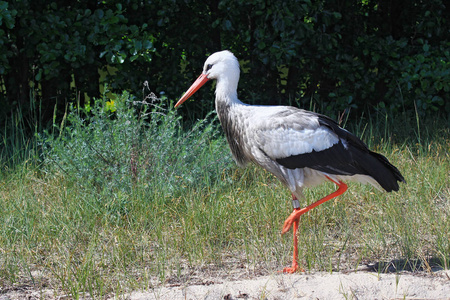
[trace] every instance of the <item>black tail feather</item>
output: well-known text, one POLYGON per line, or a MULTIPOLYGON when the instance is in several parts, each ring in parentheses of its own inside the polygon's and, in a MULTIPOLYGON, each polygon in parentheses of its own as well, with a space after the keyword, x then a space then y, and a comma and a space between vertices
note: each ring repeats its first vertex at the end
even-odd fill
POLYGON ((376 152, 370 151, 370 154, 385 166, 385 171, 381 174, 377 174, 377 178, 373 176, 385 190, 389 192, 394 191, 398 191, 399 187, 398 182, 406 183, 405 179, 400 172, 395 166, 390 163, 386 157, 376 152))
POLYGON ((348 131, 342 128, 333 120, 323 115, 318 115, 320 124, 329 128, 335 132, 340 138, 346 140, 350 149, 348 149, 352 156, 353 163, 356 163, 355 167, 364 171, 363 173, 372 177, 388 192, 394 191, 398 191, 399 187, 398 182, 406 182, 404 178, 398 169, 388 161, 386 157, 378 153, 372 151, 368 149, 367 145, 354 135, 348 131))
POLYGON ((380 186, 388 192, 395 191, 399 191, 399 186, 398 182, 405 182, 404 178, 400 172, 395 166, 390 163, 386 157, 378 153, 368 150, 365 151, 361 149, 354 148, 352 152, 354 160, 363 173, 372 177, 380 184, 380 186))

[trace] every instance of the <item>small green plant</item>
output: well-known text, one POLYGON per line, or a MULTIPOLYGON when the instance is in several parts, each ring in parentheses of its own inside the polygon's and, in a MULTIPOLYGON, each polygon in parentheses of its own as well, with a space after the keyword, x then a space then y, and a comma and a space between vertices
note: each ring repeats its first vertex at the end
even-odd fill
POLYGON ((196 122, 188 132, 183 132, 180 122, 180 118, 173 109, 163 109, 159 99, 152 95, 139 102, 126 92, 113 100, 104 98, 97 100, 88 108, 70 106, 62 124, 55 124, 59 133, 45 136, 42 140, 44 166, 47 172, 54 173, 58 171, 89 188, 94 187, 102 198, 104 193, 115 193, 114 202, 106 205, 115 213, 125 212, 120 207, 127 203, 123 195, 131 192, 136 185, 143 184, 154 190, 163 189, 165 193, 178 191, 185 185, 199 185, 199 178, 208 178, 211 182, 218 181, 222 171, 231 163, 229 156, 218 155, 216 151, 223 151, 224 141, 218 138, 217 122, 210 118, 196 122))

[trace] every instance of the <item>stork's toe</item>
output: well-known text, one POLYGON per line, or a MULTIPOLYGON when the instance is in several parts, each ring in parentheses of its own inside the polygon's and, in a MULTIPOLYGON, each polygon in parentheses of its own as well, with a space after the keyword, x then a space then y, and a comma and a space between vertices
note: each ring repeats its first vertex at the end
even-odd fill
POLYGON ((294 222, 298 222, 300 218, 300 217, 303 213, 301 209, 294 209, 294 210, 289 217, 285 220, 282 230, 282 234, 285 234, 291 227, 294 222))

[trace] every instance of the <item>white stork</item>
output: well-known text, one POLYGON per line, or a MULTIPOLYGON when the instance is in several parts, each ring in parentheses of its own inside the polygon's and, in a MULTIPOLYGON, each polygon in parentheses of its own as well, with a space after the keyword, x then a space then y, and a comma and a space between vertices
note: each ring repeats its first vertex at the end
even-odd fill
POLYGON ((282 234, 286 233, 293 224, 294 240, 294 251, 292 267, 283 269, 283 272, 293 273, 299 270, 298 264, 297 233, 300 216, 315 207, 342 194, 348 189, 344 181, 354 181, 371 184, 379 189, 383 188, 388 192, 399 190, 397 181, 406 182, 399 170, 389 162, 387 158, 377 153, 370 151, 360 139, 348 131, 342 128, 334 121, 326 116, 289 106, 257 106, 245 104, 238 99, 237 92, 240 70, 237 58, 229 50, 213 53, 206 61, 202 73, 183 96, 175 105, 176 108, 189 98, 210 79, 217 79, 215 107, 235 161, 240 167, 252 162, 271 172, 291 191, 294 210, 284 223, 282 234), (329 179, 339 187, 336 191, 312 204, 301 209, 299 199, 302 198, 302 188, 317 185, 329 179))

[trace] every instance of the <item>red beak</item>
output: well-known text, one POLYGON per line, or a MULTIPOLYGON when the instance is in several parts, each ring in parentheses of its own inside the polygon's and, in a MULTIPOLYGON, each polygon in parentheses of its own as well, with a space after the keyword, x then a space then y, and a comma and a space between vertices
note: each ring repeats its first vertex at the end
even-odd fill
POLYGON ((197 79, 191 86, 179 101, 175 104, 175 108, 176 108, 188 99, 209 80, 209 79, 206 74, 201 74, 197 79))

